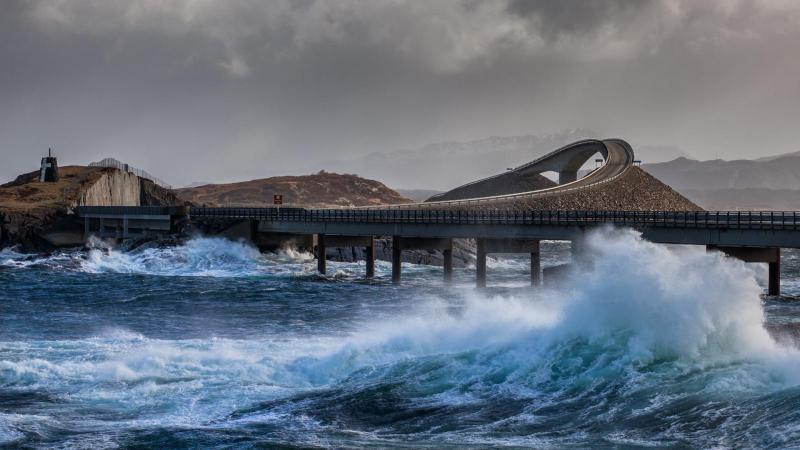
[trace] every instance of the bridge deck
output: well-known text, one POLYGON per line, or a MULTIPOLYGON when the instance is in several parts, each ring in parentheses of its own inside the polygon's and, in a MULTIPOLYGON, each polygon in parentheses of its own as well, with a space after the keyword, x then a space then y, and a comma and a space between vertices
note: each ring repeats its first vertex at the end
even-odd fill
POLYGON ((163 216, 164 212, 181 213, 196 218, 246 219, 259 221, 259 230, 266 232, 353 235, 394 235, 420 237, 507 238, 542 239, 569 239, 589 228, 607 225, 632 228, 642 231, 644 237, 655 242, 712 245, 775 247, 800 247, 800 212, 758 212, 736 211, 699 212, 665 211, 488 211, 372 209, 368 210, 350 209, 258 208, 216 208, 200 207, 171 209, 163 207, 80 207, 75 210, 79 216, 113 218, 153 216, 163 216))

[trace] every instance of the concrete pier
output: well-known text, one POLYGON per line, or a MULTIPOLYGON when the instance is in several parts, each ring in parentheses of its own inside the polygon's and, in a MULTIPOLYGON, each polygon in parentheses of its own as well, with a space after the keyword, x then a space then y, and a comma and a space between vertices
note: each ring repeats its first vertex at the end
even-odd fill
POLYGON ((366 248, 365 252, 366 262, 366 278, 374 278, 375 274, 375 241, 373 236, 370 240, 370 244, 366 248))
POLYGON ((319 234, 317 237, 316 255, 317 259, 317 270, 320 274, 325 275, 327 270, 326 267, 326 252, 327 252, 325 235, 319 234))
POLYGON ((452 239, 448 238, 424 238, 392 236, 392 282, 399 283, 401 279, 401 272, 402 250, 442 250, 444 258, 444 278, 446 282, 452 279, 452 247, 453 249, 452 239))
POLYGON ((375 267, 375 240, 374 236, 345 236, 337 235, 317 234, 317 260, 319 274, 326 274, 326 256, 327 248, 341 248, 364 247, 366 259, 366 277, 370 278, 374 277, 375 267))
POLYGON ((476 264, 476 286, 479 288, 485 288, 486 286, 487 271, 486 264, 487 251, 486 248, 486 239, 477 239, 476 264))
POLYGON ((392 236, 392 282, 396 284, 401 281, 401 261, 402 251, 400 243, 402 238, 399 236, 392 236))
POLYGON ((443 257, 443 263, 444 281, 451 284, 453 275, 453 249, 452 240, 450 240, 449 248, 447 248, 442 251, 443 257))
POLYGON ((577 170, 563 170, 559 172, 559 184, 564 184, 576 181, 578 180, 577 174, 578 174, 577 170))
POLYGON ((729 256, 733 257, 748 263, 768 263, 768 295, 772 296, 776 296, 780 295, 780 259, 781 253, 779 248, 748 247, 715 246, 709 245, 706 250, 717 250, 722 252, 729 256))
POLYGON ((530 253, 531 263, 531 282, 532 286, 536 286, 541 284, 542 275, 540 253, 537 247, 537 251, 530 253))
MULTIPOLYGON (((172 232, 172 221, 171 216, 167 214, 157 215, 115 214, 104 215, 102 214, 82 216, 83 226, 82 239, 85 243, 92 235, 102 238, 113 238, 119 241, 130 238, 144 236, 152 230, 160 234, 167 234, 172 232)), ((78 231, 75 238, 79 237, 80 231, 78 231)))
POLYGON ((780 296, 780 263, 780 249, 775 249, 777 253, 777 258, 773 261, 768 263, 768 295, 775 296, 780 296))
POLYGON ((476 287, 486 287, 486 258, 489 253, 528 253, 531 258, 531 284, 536 285, 540 283, 541 277, 540 248, 540 240, 514 239, 487 239, 479 238, 477 241, 476 264, 476 287))

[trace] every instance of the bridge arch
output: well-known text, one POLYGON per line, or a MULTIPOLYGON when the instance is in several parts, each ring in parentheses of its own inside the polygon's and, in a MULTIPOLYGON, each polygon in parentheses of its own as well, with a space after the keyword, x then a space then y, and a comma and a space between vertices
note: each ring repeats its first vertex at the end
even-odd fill
POLYGON ((514 169, 515 172, 525 175, 552 171, 559 174, 559 185, 576 181, 578 172, 583 165, 593 156, 599 153, 607 162, 609 153, 607 146, 601 140, 583 140, 567 145, 531 162, 525 164, 514 169))

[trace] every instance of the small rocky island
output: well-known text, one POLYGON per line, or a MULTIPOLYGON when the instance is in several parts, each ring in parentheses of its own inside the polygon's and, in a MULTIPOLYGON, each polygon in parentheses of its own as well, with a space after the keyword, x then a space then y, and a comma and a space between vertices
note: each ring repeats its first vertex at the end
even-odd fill
POLYGON ((179 204, 184 203, 175 193, 135 174, 114 168, 83 166, 66 166, 58 169, 58 179, 53 181, 41 181, 41 170, 20 175, 14 180, 0 186, 0 247, 16 245, 27 251, 44 251, 65 246, 83 245, 83 228, 74 218, 72 211, 75 207, 88 205, 109 206, 141 206, 179 204))
MULTIPOLYGON (((190 205, 258 207, 272 206, 272 195, 282 194, 286 206, 332 207, 359 206, 406 203, 411 201, 379 182, 348 174, 339 174, 322 171, 312 175, 275 177, 228 184, 212 184, 173 190, 136 173, 142 173, 112 159, 107 159, 115 167, 104 167, 100 165, 58 167, 55 157, 45 157, 51 160, 52 169, 46 168, 44 158, 41 169, 20 175, 13 181, 0 185, 0 248, 14 246, 24 251, 46 252, 60 247, 83 246, 85 241, 83 225, 72 212, 77 206, 157 206, 190 205), (47 170, 52 170, 56 175, 46 180, 43 174, 47 170)), ((232 224, 200 224, 185 232, 186 236, 199 233, 216 234, 221 233, 232 224)), ((337 258, 348 259, 343 253, 337 258)), ((175 242, 174 235, 168 241, 175 242)))

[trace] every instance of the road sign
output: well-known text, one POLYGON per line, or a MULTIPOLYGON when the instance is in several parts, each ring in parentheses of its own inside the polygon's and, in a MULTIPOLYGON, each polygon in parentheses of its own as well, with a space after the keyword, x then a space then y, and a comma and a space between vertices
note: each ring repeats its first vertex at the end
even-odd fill
POLYGON ((283 202, 283 196, 280 194, 275 194, 277 195, 273 195, 273 204, 276 205, 281 205, 283 202))

